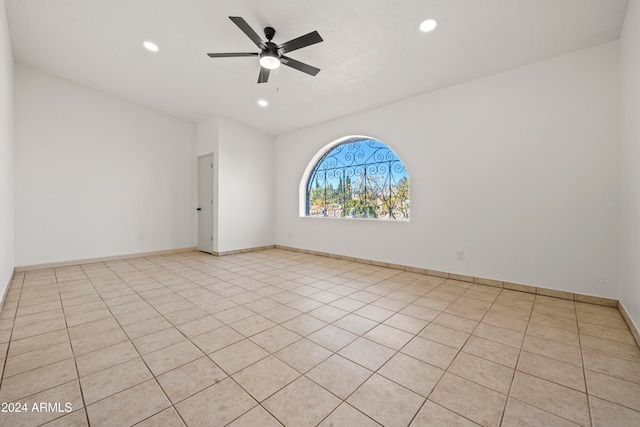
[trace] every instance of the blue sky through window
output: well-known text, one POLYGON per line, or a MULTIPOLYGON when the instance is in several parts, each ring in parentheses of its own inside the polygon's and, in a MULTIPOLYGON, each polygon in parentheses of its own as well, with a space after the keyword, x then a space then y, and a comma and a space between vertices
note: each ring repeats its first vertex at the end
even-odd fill
POLYGON ((361 212, 358 216, 395 219, 408 219, 409 207, 409 177, 404 165, 393 151, 383 143, 377 140, 368 138, 353 138, 333 147, 316 164, 307 183, 307 215, 336 216, 347 216, 351 212, 361 212))

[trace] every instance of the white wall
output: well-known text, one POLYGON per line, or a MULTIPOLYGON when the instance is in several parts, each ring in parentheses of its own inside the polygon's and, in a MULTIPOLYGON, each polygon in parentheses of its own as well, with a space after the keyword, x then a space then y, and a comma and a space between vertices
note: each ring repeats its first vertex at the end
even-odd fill
POLYGON ((219 252, 274 245, 274 152, 273 137, 224 117, 215 117, 198 124, 198 155, 214 152, 214 251, 219 252))
POLYGON ((630 0, 627 10, 620 42, 621 98, 620 188, 620 300, 638 328, 640 324, 640 120, 640 0, 630 0))
POLYGON ((196 134, 195 125, 146 109, 112 96, 71 83, 17 63, 14 69, 15 87, 15 105, 16 265, 20 266, 195 246, 195 157, 196 134), (138 240, 139 233, 145 233, 145 240, 138 240))
POLYGON ((219 125, 220 158, 218 163, 219 167, 219 204, 218 208, 219 222, 219 252, 268 245, 273 245, 275 240, 274 231, 274 142, 273 137, 225 118, 220 118, 219 125))
POLYGON ((13 126, 13 59, 4 0, 0 0, 0 301, 9 283, 14 267, 14 149, 13 126))
POLYGON ((617 259, 618 190, 616 143, 618 136, 618 42, 612 42, 559 57, 276 137, 276 243, 283 245, 588 294, 616 298, 618 278, 617 259), (298 188, 306 165, 319 149, 335 139, 352 134, 370 135, 388 144, 404 162, 411 179, 411 222, 405 223, 336 219, 299 218, 298 188), (456 250, 465 250, 465 261, 456 261, 456 250))

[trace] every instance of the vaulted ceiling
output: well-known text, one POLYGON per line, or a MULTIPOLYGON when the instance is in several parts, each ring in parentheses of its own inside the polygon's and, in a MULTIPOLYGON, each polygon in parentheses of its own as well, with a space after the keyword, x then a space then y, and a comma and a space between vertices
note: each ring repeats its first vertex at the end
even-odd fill
POLYGON ((5 0, 15 61, 72 81, 193 122, 219 114, 272 134, 279 134, 566 53, 619 38, 628 0, 275 0, 269 1, 229 0, 5 0), (258 48, 227 17, 242 16, 262 36, 262 28, 272 25, 277 32, 274 42, 281 43, 317 29, 325 42, 292 52, 288 56, 322 69, 315 78, 285 66, 273 71, 267 84, 257 84, 259 65, 256 57, 208 58, 206 52, 258 52, 258 48), (438 27, 431 33, 422 33, 417 26, 428 17, 438 20, 438 27), (141 44, 148 39, 161 47, 157 54, 145 50, 141 44), (257 105, 258 98, 269 100, 266 109, 257 105))

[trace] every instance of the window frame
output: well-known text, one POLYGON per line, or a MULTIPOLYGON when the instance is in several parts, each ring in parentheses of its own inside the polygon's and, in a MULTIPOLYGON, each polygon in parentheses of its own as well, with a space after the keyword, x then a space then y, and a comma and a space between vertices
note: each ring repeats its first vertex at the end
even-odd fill
MULTIPOLYGON (((316 153, 308 163, 300 182, 299 197, 299 216, 307 218, 323 218, 369 220, 389 222, 410 222, 410 177, 404 163, 391 147, 377 138, 363 135, 352 135, 340 138, 326 145, 316 153), (311 214, 311 192, 313 188, 312 179, 316 177, 318 169, 327 158, 331 156, 339 146, 351 144, 368 143, 370 141, 381 146, 375 147, 370 143, 371 153, 367 160, 380 150, 387 150, 384 159, 371 162, 358 163, 354 160, 349 164, 342 163, 342 166, 329 167, 324 169, 325 173, 342 169, 342 174, 332 174, 332 180, 344 178, 346 183, 347 177, 356 176, 360 178, 360 185, 364 185, 364 200, 362 204, 364 211, 363 216, 355 216, 344 213, 348 201, 361 199, 352 197, 345 199, 337 213, 329 214, 326 210, 323 215, 311 214), (383 190, 389 187, 388 197, 397 197, 398 182, 406 179, 408 186, 406 190, 406 198, 401 202, 406 206, 406 210, 401 210, 402 214, 399 218, 393 215, 394 209, 389 207, 387 217, 378 217, 377 213, 381 210, 373 205, 368 205, 366 200, 367 192, 367 170, 374 172, 386 172, 388 176, 380 175, 384 180, 383 190), (373 207, 376 214, 371 217, 366 214, 373 207), (394 174, 394 170, 396 175, 401 175, 399 181, 394 174), (346 169, 350 169, 350 175, 347 175, 346 169), (361 171, 360 175, 356 175, 355 171, 361 171), (395 191, 391 189, 393 184, 395 187, 395 191)), ((324 177, 325 191, 324 200, 326 204, 326 183, 328 178, 324 177)), ((384 196, 377 196, 376 200, 384 200, 384 196)), ((350 148, 355 153, 358 147, 350 148)))

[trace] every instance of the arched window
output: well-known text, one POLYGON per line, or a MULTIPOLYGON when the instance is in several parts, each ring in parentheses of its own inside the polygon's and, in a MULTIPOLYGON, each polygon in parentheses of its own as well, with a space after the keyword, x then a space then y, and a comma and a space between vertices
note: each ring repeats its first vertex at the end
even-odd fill
POLYGON ((375 139, 366 137, 349 137, 336 144, 331 144, 327 150, 316 155, 317 160, 311 169, 307 168, 305 194, 305 202, 304 215, 314 217, 368 218, 386 220, 410 220, 410 187, 409 176, 403 164, 394 152, 385 144, 375 139))

